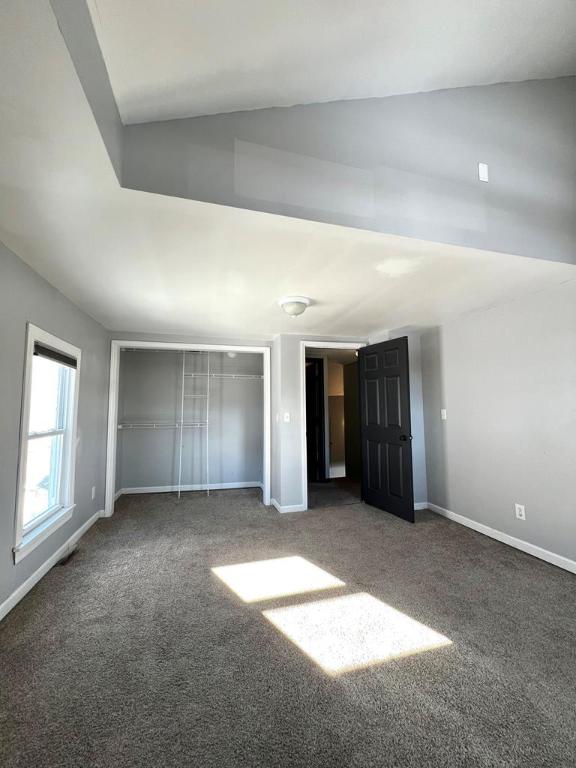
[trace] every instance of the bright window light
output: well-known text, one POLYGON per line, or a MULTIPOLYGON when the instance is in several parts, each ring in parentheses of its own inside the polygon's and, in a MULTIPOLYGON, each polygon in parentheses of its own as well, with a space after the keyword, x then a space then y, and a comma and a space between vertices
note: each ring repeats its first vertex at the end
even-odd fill
POLYGON ((246 603, 338 587, 345 586, 343 582, 299 555, 211 568, 214 574, 219 578, 246 603))
POLYGON ((24 528, 28 527, 40 517, 61 506, 63 445, 68 413, 67 400, 71 385, 72 369, 52 360, 35 354, 32 361, 30 411, 22 523, 24 528))
POLYGON ((22 424, 15 533, 14 555, 16 563, 72 515, 73 506, 76 430, 79 372, 81 353, 79 349, 29 323, 27 333, 22 416, 22 424))
POLYGON ((325 599, 304 604, 263 611, 263 615, 279 630, 328 674, 335 675, 364 668, 390 660, 450 645, 451 640, 365 592, 325 599))

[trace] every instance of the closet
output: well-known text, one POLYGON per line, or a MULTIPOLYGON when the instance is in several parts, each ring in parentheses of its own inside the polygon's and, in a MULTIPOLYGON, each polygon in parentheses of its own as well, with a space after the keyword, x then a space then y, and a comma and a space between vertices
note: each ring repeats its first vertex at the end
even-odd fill
POLYGON ((116 458, 116 493, 161 492, 206 491, 222 488, 263 487, 263 357, 259 353, 139 349, 125 348, 120 353, 116 458))

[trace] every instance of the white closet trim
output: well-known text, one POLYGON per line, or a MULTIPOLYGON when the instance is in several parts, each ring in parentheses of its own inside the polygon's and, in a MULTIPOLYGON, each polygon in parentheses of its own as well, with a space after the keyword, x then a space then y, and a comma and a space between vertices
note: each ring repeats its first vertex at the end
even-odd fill
POLYGON ((207 356, 207 376, 206 399, 206 417, 207 421, 206 438, 206 491, 208 497, 210 493, 210 452, 209 437, 210 405, 210 354, 208 351, 207 356))
POLYGON ((182 353, 182 370, 181 393, 180 429, 179 430, 179 456, 178 479, 178 491, 177 489, 178 500, 181 496, 182 472, 183 437, 184 421, 184 407, 185 387, 186 365, 186 352, 185 349, 182 353))
MULTIPOLYGON (((253 353, 263 354, 263 375, 231 374, 234 378, 263 379, 263 504, 270 505, 271 429, 270 409, 271 397, 270 364, 270 346, 252 346, 221 344, 187 344, 183 343, 124 340, 111 340, 111 348, 106 467, 106 491, 104 516, 111 516, 114 510, 116 473, 116 453, 118 428, 158 428, 162 425, 146 424, 118 425, 119 370, 121 349, 144 349, 166 351, 170 350, 183 352, 190 351, 253 353)), ((170 427, 181 429, 180 422, 170 427)), ((221 374, 211 374, 215 377, 221 374)))

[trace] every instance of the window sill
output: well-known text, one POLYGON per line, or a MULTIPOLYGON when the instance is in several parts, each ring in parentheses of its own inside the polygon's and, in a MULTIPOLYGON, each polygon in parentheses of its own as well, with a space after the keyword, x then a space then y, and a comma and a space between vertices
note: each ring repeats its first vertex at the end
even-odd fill
POLYGON ((18 563, 56 530, 71 519, 76 504, 60 509, 40 525, 28 533, 24 535, 21 541, 17 546, 13 548, 14 556, 14 562, 18 563))

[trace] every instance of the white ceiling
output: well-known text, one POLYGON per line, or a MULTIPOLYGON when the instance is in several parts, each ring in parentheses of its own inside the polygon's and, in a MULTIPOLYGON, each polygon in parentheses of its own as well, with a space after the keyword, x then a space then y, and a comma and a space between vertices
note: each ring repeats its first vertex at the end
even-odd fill
POLYGON ((576 73, 576 2, 570 0, 316 0, 88 0, 122 118, 127 123, 140 122, 267 107, 391 95, 508 81, 547 78, 576 73))
POLYGON ((523 295, 575 277, 575 266, 452 247, 145 193, 120 188, 47 0, 13 0, 0 6, 0 239, 61 291, 110 329, 121 330, 257 337, 291 331, 330 335, 363 336, 382 328, 434 324, 452 316, 523 295), (292 321, 277 307, 276 298, 289 293, 309 295, 317 302, 300 318, 292 321))

